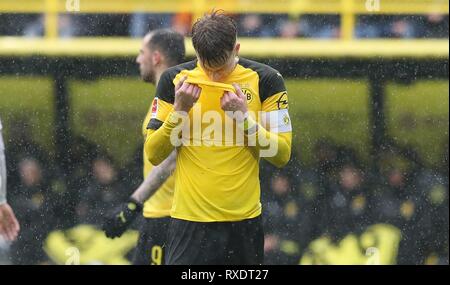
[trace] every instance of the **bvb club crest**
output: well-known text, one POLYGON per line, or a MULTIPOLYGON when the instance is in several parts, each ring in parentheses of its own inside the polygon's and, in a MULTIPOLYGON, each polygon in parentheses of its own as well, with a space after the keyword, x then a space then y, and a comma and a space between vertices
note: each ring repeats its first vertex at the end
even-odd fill
POLYGON ((253 95, 250 90, 246 88, 242 88, 242 91, 245 96, 246 96, 247 100, 247 104, 250 104, 251 103, 253 99, 253 95))

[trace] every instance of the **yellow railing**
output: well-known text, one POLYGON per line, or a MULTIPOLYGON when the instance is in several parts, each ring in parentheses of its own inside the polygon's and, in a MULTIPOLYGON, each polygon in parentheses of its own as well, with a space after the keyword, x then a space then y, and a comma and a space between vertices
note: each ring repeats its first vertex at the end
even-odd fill
MULTIPOLYGON (((238 40, 241 45, 240 54, 245 57, 266 58, 310 58, 314 57, 331 58, 376 58, 380 57, 387 58, 448 58, 449 52, 449 40, 353 40, 349 41, 337 40, 274 39, 262 39, 242 38, 238 40)), ((42 55, 54 57, 135 57, 138 53, 141 43, 141 39, 123 38, 92 38, 52 39, 48 40, 35 38, 13 37, 0 38, 0 56, 23 56, 42 55)), ((191 41, 188 37, 186 41, 187 55, 191 57, 196 56, 191 41)))

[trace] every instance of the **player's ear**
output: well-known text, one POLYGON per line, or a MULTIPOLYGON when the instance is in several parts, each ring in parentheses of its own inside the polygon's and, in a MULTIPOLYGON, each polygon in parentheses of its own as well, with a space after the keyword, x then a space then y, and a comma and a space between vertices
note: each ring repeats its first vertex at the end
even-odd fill
POLYGON ((154 51, 152 54, 152 64, 155 66, 160 64, 162 60, 162 54, 158 51, 154 51))
POLYGON ((241 43, 237 42, 234 49, 235 56, 237 56, 239 53, 240 48, 240 44, 241 43))

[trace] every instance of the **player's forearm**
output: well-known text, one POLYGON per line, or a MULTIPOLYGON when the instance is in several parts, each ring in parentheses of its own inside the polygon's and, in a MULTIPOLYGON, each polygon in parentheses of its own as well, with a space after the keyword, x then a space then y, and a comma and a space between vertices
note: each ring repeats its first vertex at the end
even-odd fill
POLYGON ((290 161, 291 151, 292 133, 290 132, 279 133, 271 132, 265 129, 262 125, 257 123, 253 118, 249 117, 247 120, 249 121, 248 128, 248 137, 253 137, 256 141, 256 145, 260 150, 262 157, 277 167, 283 167, 290 161))
POLYGON ((187 118, 187 115, 176 112, 172 112, 167 118, 160 128, 155 131, 150 131, 148 135, 146 140, 144 149, 150 162, 156 166, 163 162, 170 154, 179 141, 179 137, 178 135, 183 124, 187 118))
POLYGON ((151 197, 161 186, 173 172, 175 168, 176 164, 176 151, 173 151, 168 158, 164 160, 161 164, 153 168, 150 173, 136 191, 132 194, 131 198, 132 198, 140 203, 143 203, 151 197))
POLYGON ((276 142, 278 146, 278 150, 274 156, 268 156, 263 158, 265 159, 275 166, 280 168, 284 166, 289 162, 291 155, 291 147, 292 133, 284 133, 278 134, 270 133, 271 143, 272 143, 276 142))

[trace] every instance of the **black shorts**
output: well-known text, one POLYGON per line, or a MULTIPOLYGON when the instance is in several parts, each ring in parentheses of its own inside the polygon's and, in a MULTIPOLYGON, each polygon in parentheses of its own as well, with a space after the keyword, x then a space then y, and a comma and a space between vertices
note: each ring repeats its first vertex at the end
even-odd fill
POLYGON ((165 217, 161 218, 144 218, 139 232, 139 238, 137 246, 134 253, 133 261, 133 265, 161 265, 165 264, 164 261, 165 241, 166 243, 167 232, 170 221, 170 217, 165 217))
POLYGON ((236 222, 195 222, 171 218, 167 239, 166 258, 166 264, 171 265, 258 265, 263 263, 264 249, 264 236, 261 218, 260 216, 255 218, 236 222))

